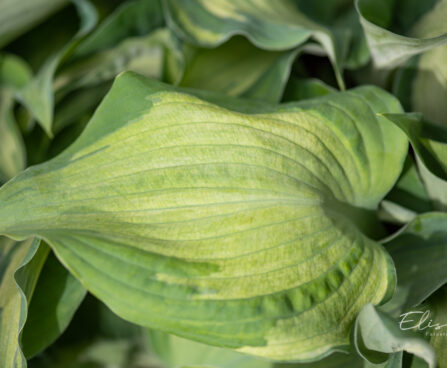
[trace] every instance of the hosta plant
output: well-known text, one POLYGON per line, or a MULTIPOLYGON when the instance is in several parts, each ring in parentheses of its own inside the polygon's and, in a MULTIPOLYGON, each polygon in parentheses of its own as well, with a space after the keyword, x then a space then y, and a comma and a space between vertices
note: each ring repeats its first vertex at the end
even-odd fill
POLYGON ((447 145, 447 117, 442 99, 446 90, 442 72, 446 1, 439 0, 428 3, 357 0, 305 1, 170 0, 86 1, 0 1, 0 361, 0 367, 235 367, 328 367, 447 368, 447 145))

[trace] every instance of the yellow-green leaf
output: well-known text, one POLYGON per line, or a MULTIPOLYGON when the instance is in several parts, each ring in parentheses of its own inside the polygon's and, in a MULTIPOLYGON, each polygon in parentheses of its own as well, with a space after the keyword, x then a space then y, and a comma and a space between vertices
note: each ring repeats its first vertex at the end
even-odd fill
MULTIPOLYGON (((46 240, 66 267, 94 294, 120 316, 133 322, 210 344, 234 348, 239 351, 278 360, 312 360, 347 347, 353 321, 365 303, 378 304, 389 298, 394 289, 395 271, 390 258, 381 245, 364 235, 369 227, 371 213, 397 179, 405 159, 408 143, 404 134, 376 112, 398 112, 402 109, 394 97, 376 87, 364 87, 294 104, 271 106, 262 113, 241 113, 227 109, 133 73, 126 73, 119 76, 82 135, 70 148, 51 161, 29 169, 5 185, 0 191, 0 233, 18 239, 36 235, 46 240)), ((244 101, 232 100, 234 106, 244 106, 244 101)))

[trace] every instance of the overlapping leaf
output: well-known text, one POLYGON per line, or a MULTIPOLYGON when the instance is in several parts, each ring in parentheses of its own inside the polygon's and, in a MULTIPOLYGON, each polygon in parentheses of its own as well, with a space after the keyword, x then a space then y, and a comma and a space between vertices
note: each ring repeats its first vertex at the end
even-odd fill
POLYGON ((256 0, 243 2, 231 0, 224 0, 216 2, 197 0, 185 2, 174 0, 166 0, 164 3, 168 24, 179 32, 184 38, 193 43, 207 47, 218 46, 235 34, 245 35, 257 47, 268 50, 285 50, 297 47, 312 38, 318 41, 326 52, 333 65, 338 83, 343 88, 344 84, 341 72, 349 43, 349 31, 336 27, 332 29, 307 15, 299 6, 306 6, 297 1, 288 0, 274 3, 266 0, 256 0))
POLYGON ((283 101, 298 101, 307 99, 326 95, 335 91, 335 89, 318 79, 304 78, 290 78, 283 97, 283 101))
POLYGON ((3 368, 19 368, 26 367, 26 358, 46 347, 56 339, 67 326, 85 293, 85 289, 51 255, 48 260, 49 248, 45 244, 39 246, 40 240, 29 240, 22 242, 17 242, 1 237, 0 278, 0 359, 3 368), (25 322, 29 317, 31 318, 29 327, 25 322), (43 281, 39 278, 43 274, 43 281))
POLYGON ((397 223, 406 224, 415 218, 418 213, 431 212, 434 208, 429 197, 427 190, 420 176, 415 162, 409 155, 406 161, 400 178, 394 187, 381 204, 380 213, 382 219, 386 221, 397 223))
MULTIPOLYGON (((420 357, 433 367, 435 355, 431 347, 423 339, 428 337, 438 342, 431 344, 435 349, 440 366, 444 365, 442 342, 443 331, 438 331, 429 325, 436 327, 435 323, 442 324, 443 316, 442 310, 444 290, 440 290, 432 296, 447 280, 446 262, 447 242, 447 214, 434 212, 418 216, 403 229, 384 242, 386 249, 390 252, 396 267, 398 282, 396 292, 391 300, 378 310, 373 310, 373 306, 368 306, 360 313, 355 332, 357 337, 357 346, 360 352, 368 359, 376 363, 381 362, 389 358, 389 354, 401 350, 406 350, 420 357), (428 315, 423 319, 423 314, 428 310, 428 315), (428 302, 422 304, 428 297, 428 302)), ((414 367, 418 360, 421 367, 426 365, 421 360, 414 357, 414 367)), ((391 356, 396 359, 396 352, 391 356)), ((401 362, 397 367, 403 367, 401 362)))
POLYGON ((0 308, 0 360, 4 368, 19 368, 26 367, 26 361, 20 348, 19 341, 21 332, 26 319, 27 309, 27 299, 30 298, 34 290, 38 276, 48 253, 48 249, 39 248, 39 241, 35 241, 29 240, 21 243, 17 243, 4 238, 0 238, 1 251, 0 308))
POLYGON ((241 114, 217 106, 129 72, 120 76, 81 137, 63 154, 43 165, 31 168, 8 183, 0 191, 0 232, 16 238, 38 235, 46 239, 63 262, 84 285, 119 315, 136 323, 153 327, 207 343, 231 347, 243 352, 276 359, 314 359, 347 345, 352 322, 365 302, 378 303, 389 297, 394 287, 394 268, 381 246, 363 235, 359 228, 368 229, 369 215, 397 179, 406 156, 407 142, 402 131, 375 113, 379 111, 399 112, 400 106, 393 97, 377 88, 366 87, 296 104, 278 106, 274 112, 259 114, 241 114), (381 170, 386 161, 387 171, 381 170))
MULTIPOLYGON (((417 324, 422 319, 424 320, 419 328, 423 330, 424 334, 435 350, 438 358, 439 363, 438 367, 443 368, 447 367, 447 352, 445 348, 447 341, 447 336, 446 332, 447 324, 447 300, 445 287, 443 287, 434 294, 422 305, 417 308, 414 308, 413 312, 417 312, 417 314, 413 314, 409 319, 413 317, 417 324), (429 325, 428 321, 430 321, 430 325, 429 325)), ((411 368, 418 368, 415 361, 411 368)))
POLYGON ((357 0, 356 3, 361 22, 364 28, 373 59, 378 67, 392 67, 407 60, 412 56, 447 43, 447 34, 445 28, 445 12, 447 4, 446 0, 410 1, 400 0, 396 1, 380 0, 357 0))
MULTIPOLYGON (((424 340, 421 336, 412 331, 405 330, 400 327, 397 321, 368 303, 362 310, 357 318, 354 333, 354 339, 357 350, 364 358, 374 364, 380 364, 385 363, 390 360, 401 359, 401 352, 405 351, 414 354, 422 359, 427 363, 429 368, 435 368, 437 365, 437 360, 435 352, 428 342, 424 340)), ((399 367, 399 361, 396 365, 399 367)))
POLYGON ((417 155, 420 172, 429 196, 432 201, 435 208, 442 210, 447 207, 447 130, 443 127, 438 126, 424 120, 420 114, 384 114, 384 116, 401 128, 407 135, 417 155))
POLYGON ((73 0, 80 17, 80 26, 78 32, 74 35, 72 40, 60 50, 50 56, 31 82, 24 86, 18 95, 21 101, 31 112, 48 135, 52 137, 52 125, 54 104, 53 85, 53 81, 54 75, 61 61, 73 52, 78 43, 92 30, 97 21, 97 15, 94 7, 86 0, 73 0))
POLYGON ((400 313, 420 304, 439 288, 447 282, 447 214, 434 212, 420 215, 399 232, 385 241, 384 245, 391 255, 396 266, 398 281, 396 293, 391 301, 383 307, 397 317, 400 313))
POLYGON ((6 181, 14 176, 24 169, 26 160, 23 140, 13 114, 14 102, 14 93, 25 85, 31 79, 31 72, 27 64, 19 58, 12 55, 6 54, 0 56, 0 182, 6 181))
POLYGON ((183 86, 220 92, 232 96, 248 97, 271 102, 279 102, 289 75, 292 63, 297 53, 296 49, 283 52, 271 52, 259 49, 242 37, 235 37, 214 49, 198 49, 190 62, 186 66, 185 73, 180 83, 183 86))
POLYGON ((58 338, 67 327, 80 304, 84 298, 86 291, 82 286, 77 279, 72 276, 60 263, 56 258, 53 253, 50 253, 47 258, 40 274, 33 294, 28 307, 28 311, 27 319, 22 332, 21 341, 22 350, 26 358, 29 359, 49 346, 58 338))

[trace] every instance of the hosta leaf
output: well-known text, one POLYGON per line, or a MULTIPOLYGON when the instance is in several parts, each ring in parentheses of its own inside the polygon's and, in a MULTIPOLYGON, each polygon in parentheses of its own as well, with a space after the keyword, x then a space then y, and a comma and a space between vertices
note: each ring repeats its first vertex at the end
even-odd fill
POLYGON ((266 0, 256 0, 243 2, 232 0, 223 0, 212 2, 201 0, 185 1, 171 0, 165 0, 164 3, 168 24, 178 31, 180 35, 190 42, 207 47, 217 46, 236 34, 244 35, 257 47, 268 50, 285 50, 294 48, 312 38, 318 41, 322 46, 333 64, 337 80, 340 86, 344 86, 341 70, 341 64, 346 52, 349 36, 346 32, 333 30, 315 21, 305 14, 299 7, 299 2, 288 0, 274 3, 266 0))
POLYGON ((409 155, 406 161, 401 175, 397 183, 381 204, 381 218, 386 221, 405 224, 412 220, 420 213, 429 212, 433 209, 427 190, 419 174, 416 164, 409 155))
POLYGON ((24 145, 20 132, 13 115, 14 98, 11 91, 0 88, 0 183, 8 180, 17 174, 25 168, 25 161, 26 161, 24 145))
POLYGON ((383 363, 390 359, 396 359, 397 352, 406 351, 424 359, 430 368, 436 368, 437 362, 436 355, 432 347, 419 335, 411 331, 401 329, 398 321, 392 318, 387 314, 377 309, 372 304, 367 304, 360 313, 356 321, 354 333, 354 340, 357 351, 365 358, 374 364, 378 364, 383 363))
POLYGON ((32 74, 30 68, 25 61, 18 57, 12 54, 0 54, 0 88, 9 88, 15 90, 21 88, 27 84, 31 78, 32 74))
POLYGON ((22 103, 29 109, 48 135, 52 137, 52 131, 51 127, 53 118, 54 99, 53 92, 53 78, 57 68, 62 60, 72 53, 82 38, 91 31, 96 23, 96 12, 93 6, 86 0, 73 0, 79 13, 80 21, 80 27, 78 31, 71 41, 60 50, 49 57, 33 80, 24 87, 18 95, 22 103))
POLYGON ((283 98, 284 101, 298 101, 317 97, 326 95, 336 91, 334 88, 326 84, 322 81, 318 79, 308 78, 290 78, 287 85, 283 98))
POLYGON ((401 312, 421 303, 435 291, 447 282, 447 214, 434 212, 420 215, 399 232, 384 242, 385 247, 391 255, 396 267, 398 283, 395 296, 383 307, 397 317, 401 312))
POLYGON ((39 240, 28 240, 24 242, 17 243, 8 240, 4 238, 0 238, 0 331, 0 362, 3 368, 19 368, 26 367, 26 361, 20 348, 19 341, 21 332, 26 319, 27 311, 27 300, 31 297, 39 275, 48 253, 49 248, 39 247, 39 240))
MULTIPOLYGON (((447 44, 425 52, 412 58, 403 66, 398 70, 394 85, 394 91, 404 103, 406 110, 422 112, 426 119, 440 125, 447 126, 447 110, 445 102, 447 99, 447 67, 444 61, 447 57, 447 44)), ((447 24, 445 21, 445 13, 447 10, 447 1, 435 1, 427 13, 419 19, 412 31, 415 36, 425 38, 434 36, 443 33, 447 36, 447 24)), ((424 7, 434 2, 429 0, 426 5, 425 2, 415 3, 424 7)))
POLYGON ((160 2, 157 0, 136 0, 132 1, 126 1, 110 15, 77 47, 70 59, 76 59, 90 55, 97 52, 116 47, 120 43, 128 38, 142 36, 146 35, 158 28, 162 27, 164 23, 160 2))
MULTIPOLYGON (((336 22, 334 26, 350 34, 351 41, 343 65, 346 69, 354 69, 359 68, 367 64, 371 57, 370 52, 363 29, 360 22, 358 14, 352 1, 348 1, 349 7, 347 12, 336 20, 336 22)), ((319 2, 323 7, 327 7, 327 2, 319 2)), ((346 3, 335 1, 335 3, 339 3, 346 8, 346 3)), ((337 15, 341 13, 339 12, 334 14, 337 15)))
POLYGON ((67 326, 85 294, 85 290, 73 276, 58 263, 45 244, 39 245, 39 241, 27 241, 18 243, 4 238, 0 238, 0 362, 2 367, 9 368, 26 367, 26 358, 50 345, 62 332, 67 326))
POLYGON ((23 60, 13 55, 5 54, 0 56, 0 183, 13 177, 25 168, 26 155, 23 140, 13 114, 14 102, 14 93, 25 85, 31 79, 31 72, 27 64, 23 60))
POLYGON ((415 111, 422 112, 426 119, 442 126, 447 127, 447 108, 445 102, 447 99, 447 68, 443 62, 447 56, 447 46, 442 46, 429 51, 423 54, 413 58, 397 71, 394 86, 394 92, 404 104, 407 111, 415 111))
MULTIPOLYGON (((54 117, 53 132, 56 134, 65 128, 77 122, 86 114, 91 114, 111 87, 111 81, 108 82, 102 83, 90 88, 84 88, 74 91, 59 102, 56 106, 54 117)), ((59 137, 52 142, 57 144, 59 143, 59 137)), ((65 149, 68 146, 64 146, 65 149)))
POLYGON ((420 114, 384 114, 384 116, 401 128, 407 135, 417 155, 420 172, 429 196, 434 203, 435 208, 439 209, 443 209, 447 208, 447 130, 440 126, 434 125, 424 120, 420 114))
POLYGON ((92 87, 106 81, 112 80, 120 73, 127 70, 134 71, 146 76, 161 79, 164 72, 165 49, 171 47, 170 40, 170 32, 166 29, 162 29, 145 36, 130 38, 127 39, 113 48, 100 52, 94 54, 71 64, 61 72, 55 81, 55 88, 60 90, 63 95, 75 89, 92 87))
POLYGON ((422 160, 418 160, 418 166, 420 170, 423 180, 433 204, 433 205, 436 210, 447 211, 447 181, 438 177, 438 176, 433 174, 424 164, 422 160))
POLYGON ((399 0, 395 1, 381 0, 357 0, 356 4, 372 55, 377 67, 391 67, 403 62, 413 55, 447 43, 447 35, 445 27, 445 12, 447 8, 447 1, 443 0, 415 1, 409 1, 399 0), (392 22, 394 14, 397 18, 392 22))
POLYGON ((200 49, 186 66, 184 75, 179 85, 183 86, 225 93, 232 96, 240 96, 275 102, 280 100, 291 69, 291 65, 298 51, 271 52, 259 49, 252 45, 249 41, 242 37, 234 37, 216 48, 210 49, 200 49))
POLYGON ((23 353, 28 359, 43 350, 57 339, 66 328, 71 320, 75 312, 84 298, 86 291, 82 286, 77 279, 72 276, 57 260, 53 253, 50 253, 41 272, 29 306, 29 310, 21 341, 23 353))
POLYGON ((19 1, 13 0, 2 0, 0 3, 0 47, 2 47, 9 42, 32 27, 45 18, 62 7, 68 4, 70 0, 23 0, 19 1))
POLYGON ((231 111, 132 73, 125 73, 119 77, 81 136, 69 149, 48 163, 28 169, 0 189, 0 233, 19 239, 36 234, 49 242, 58 257, 87 288, 120 316, 133 322, 210 344, 230 347, 246 353, 282 360, 310 360, 347 346, 352 323, 362 306, 369 302, 376 304, 388 299, 394 288, 394 267, 381 245, 367 238, 358 228, 368 229, 369 215, 400 175, 407 149, 407 140, 400 130, 376 112, 400 112, 400 105, 392 96, 375 87, 365 87, 296 104, 280 105, 270 113, 244 114, 231 111))

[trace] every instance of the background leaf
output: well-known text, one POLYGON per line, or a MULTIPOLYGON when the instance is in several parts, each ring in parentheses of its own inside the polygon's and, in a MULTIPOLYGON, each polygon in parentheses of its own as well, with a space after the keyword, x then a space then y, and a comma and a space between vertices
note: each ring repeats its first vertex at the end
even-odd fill
POLYGON ((395 223, 406 224, 415 218, 418 213, 430 212, 434 209, 426 188, 421 178, 415 161, 408 155, 403 170, 399 179, 394 187, 382 202, 380 215, 383 220, 395 223))
POLYGON ((25 168, 26 160, 26 156, 24 144, 19 128, 16 123, 15 117, 13 113, 14 101, 14 93, 28 83, 31 77, 31 70, 25 62, 16 56, 8 54, 0 55, 0 183, 8 180, 17 174, 25 168))
POLYGON ((19 96, 22 103, 30 110, 47 134, 51 137, 52 133, 51 127, 53 118, 54 101, 53 90, 53 77, 62 59, 66 58, 75 48, 81 39, 89 32, 90 32, 96 23, 97 17, 94 7, 86 0, 74 0, 80 19, 80 26, 79 30, 70 42, 59 51, 49 57, 32 81, 28 84, 20 91, 19 96))
POLYGON ((274 102, 279 102, 291 69, 291 65, 297 53, 295 50, 283 52, 269 52, 257 48, 244 38, 240 37, 234 37, 214 49, 202 49, 196 50, 190 61, 186 65, 185 72, 179 86, 181 86, 214 91, 224 93, 231 96, 238 96, 274 102))
POLYGON ((191 43, 206 47, 216 46, 221 44, 235 34, 245 35, 256 47, 268 50, 285 50, 295 48, 313 37, 320 43, 332 62, 339 86, 344 89, 344 84, 341 72, 343 59, 345 54, 349 36, 342 30, 332 30, 308 17, 299 7, 300 3, 288 0, 273 4, 264 0, 257 0, 243 3, 232 0, 228 0, 212 3, 199 0, 184 2, 173 0, 164 1, 168 24, 187 40, 191 43))
MULTIPOLYGON (((447 341, 447 336, 445 331, 447 324, 447 314, 446 316, 447 306, 446 290, 444 286, 435 293, 421 306, 415 309, 421 312, 428 312, 432 325, 437 327, 426 328, 424 332, 426 337, 428 337, 430 343, 435 350, 439 361, 438 367, 443 368, 447 367, 447 352, 445 348, 447 341)), ((419 362, 414 361, 411 368, 416 368, 419 362)), ((428 326, 425 323, 423 327, 428 326)))
POLYGON ((414 1, 399 0, 395 1, 381 0, 355 0, 360 19, 366 35, 373 59, 378 67, 392 67, 407 60, 414 55, 447 43, 447 32, 438 26, 445 22, 443 16, 447 4, 446 0, 414 1), (397 19, 392 19, 395 13, 397 19))
POLYGON ((28 359, 43 350, 57 339, 67 327, 80 304, 85 297, 86 291, 76 278, 75 278, 62 266, 56 258, 53 253, 50 253, 40 274, 31 300, 28 307, 29 310, 26 322, 22 332, 21 342, 24 355, 28 359))
POLYGON ((59 9, 69 3, 69 0, 25 0, 21 1, 9 0, 3 0, 0 4, 0 47, 2 47, 9 42, 38 23, 40 21, 59 9))
POLYGON ((0 238, 1 246, 0 285, 0 360, 4 368, 19 368, 26 367, 26 361, 20 348, 19 342, 21 332, 27 316, 27 302, 31 297, 37 281, 38 276, 48 253, 49 249, 44 247, 39 247, 39 240, 33 240, 17 243, 4 238, 0 238))
POLYGON ((305 78, 290 78, 285 91, 283 99, 285 101, 298 101, 317 97, 326 95, 331 93, 335 91, 334 88, 317 79, 305 78))

